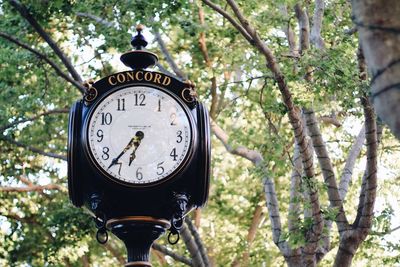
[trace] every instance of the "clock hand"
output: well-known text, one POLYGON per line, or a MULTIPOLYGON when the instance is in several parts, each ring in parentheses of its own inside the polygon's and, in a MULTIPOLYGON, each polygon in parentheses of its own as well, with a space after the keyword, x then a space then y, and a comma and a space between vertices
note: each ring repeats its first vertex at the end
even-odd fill
POLYGON ((135 140, 133 142, 134 148, 131 154, 130 153, 129 166, 130 166, 133 161, 136 157, 136 151, 140 144, 142 139, 143 139, 144 135, 144 133, 140 131, 138 131, 133 139, 135 140))
MULTIPOLYGON (((143 138, 144 135, 143 132, 139 131, 137 132, 136 132, 135 136, 131 138, 131 139, 128 144, 118 156, 112 160, 111 164, 109 165, 108 169, 112 167, 114 165, 121 164, 123 164, 118 162, 119 160, 126 152, 128 150, 134 145, 135 145, 135 140, 137 140, 138 139, 138 135, 141 136, 140 140, 143 138)), ((140 141, 138 142, 140 143, 140 141)))

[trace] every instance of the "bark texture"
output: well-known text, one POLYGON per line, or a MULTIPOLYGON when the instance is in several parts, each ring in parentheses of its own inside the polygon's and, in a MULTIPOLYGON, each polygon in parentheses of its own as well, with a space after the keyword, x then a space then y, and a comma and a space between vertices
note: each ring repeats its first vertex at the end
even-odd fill
POLYGON ((376 112, 381 119, 386 122, 397 138, 400 139, 400 104, 399 106, 400 99, 400 48, 399 44, 400 40, 400 1, 396 0, 352 0, 353 16, 353 20, 357 27, 362 47, 368 66, 369 71, 372 75, 371 84, 371 94, 376 112))

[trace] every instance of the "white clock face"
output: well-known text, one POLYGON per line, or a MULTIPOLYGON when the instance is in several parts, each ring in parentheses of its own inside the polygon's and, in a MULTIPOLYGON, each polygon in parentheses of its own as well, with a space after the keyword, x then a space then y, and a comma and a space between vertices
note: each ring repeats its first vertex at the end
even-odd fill
POLYGON ((193 137, 188 110, 169 94, 161 90, 145 86, 132 86, 118 90, 104 98, 95 108, 91 114, 87 128, 87 140, 92 159, 96 161, 101 170, 113 178, 124 183, 135 185, 146 184, 157 182, 167 177, 184 164, 189 156, 193 137))

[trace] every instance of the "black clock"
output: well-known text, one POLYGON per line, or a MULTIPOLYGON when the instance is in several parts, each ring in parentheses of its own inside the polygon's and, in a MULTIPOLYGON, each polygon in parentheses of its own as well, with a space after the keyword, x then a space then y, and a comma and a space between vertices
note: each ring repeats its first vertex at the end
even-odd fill
POLYGON ((113 74, 89 85, 86 97, 73 105, 70 112, 68 150, 69 194, 74 205, 81 206, 92 199, 90 193, 97 191, 98 195, 116 194, 120 197, 130 190, 136 190, 135 195, 145 193, 143 201, 154 192, 160 197, 167 191, 184 191, 190 194, 189 206, 196 207, 204 205, 208 195, 210 164, 210 137, 209 119, 207 109, 195 97, 191 85, 161 73, 144 70, 134 70, 113 74))
MULTIPOLYGON (((206 107, 198 100, 193 84, 160 72, 145 70, 148 66, 156 64, 157 56, 144 50, 145 40, 138 29, 138 35, 134 37, 132 43, 137 50, 123 54, 120 59, 133 70, 115 73, 94 82, 86 83, 86 91, 84 97, 73 105, 70 112, 68 136, 68 182, 69 196, 73 204, 78 207, 85 206, 95 218, 99 237, 110 230, 124 241, 130 252, 129 247, 135 247, 139 244, 129 232, 141 233, 142 238, 147 240, 146 246, 156 238, 152 233, 160 234, 170 227, 171 233, 177 234, 183 222, 183 217, 194 208, 204 206, 208 198, 211 148, 209 116, 206 107)), ((136 261, 141 262, 146 259, 141 257, 148 254, 148 246, 145 253, 137 252, 136 261)))

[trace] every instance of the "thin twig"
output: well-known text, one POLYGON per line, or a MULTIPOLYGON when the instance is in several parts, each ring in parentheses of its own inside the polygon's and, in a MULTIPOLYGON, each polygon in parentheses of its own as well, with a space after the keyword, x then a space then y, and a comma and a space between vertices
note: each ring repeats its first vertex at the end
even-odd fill
POLYGON ((45 40, 55 53, 60 59, 68 70, 74 80, 81 84, 82 80, 80 76, 71 63, 69 59, 63 52, 60 48, 50 36, 48 33, 46 33, 29 11, 24 4, 17 0, 10 0, 10 4, 20 13, 22 17, 26 19, 41 37, 45 40))
POLYGON ((48 63, 56 72, 58 75, 77 88, 83 93, 85 89, 81 84, 62 71, 58 65, 44 54, 43 54, 37 50, 32 48, 27 44, 26 44, 11 36, 3 32, 0 32, 0 36, 21 47, 31 52, 41 59, 48 63))
POLYGON ((165 43, 162 38, 157 28, 154 28, 152 32, 154 33, 155 40, 156 40, 159 46, 161 51, 165 58, 168 64, 177 76, 181 79, 186 80, 187 78, 187 76, 182 72, 173 59, 167 48, 165 43))
POLYGON ((43 116, 46 116, 52 114, 62 114, 67 113, 70 111, 67 109, 54 109, 52 110, 46 111, 38 114, 29 118, 20 119, 8 124, 1 127, 0 128, 0 132, 4 132, 3 131, 19 124, 27 122, 36 120, 43 116))
POLYGON ((24 144, 11 138, 5 136, 1 136, 0 139, 12 144, 16 145, 16 146, 24 148, 38 154, 45 156, 62 160, 66 161, 67 160, 67 156, 49 152, 45 152, 44 150, 31 146, 24 144))

